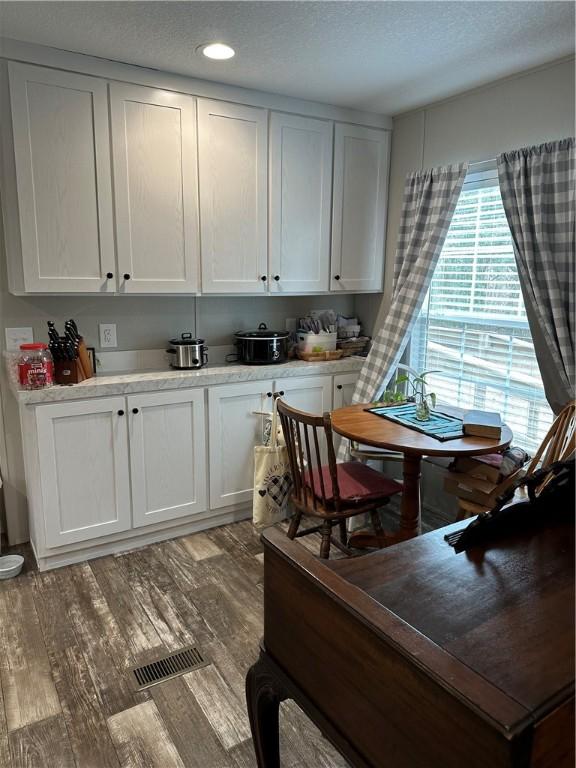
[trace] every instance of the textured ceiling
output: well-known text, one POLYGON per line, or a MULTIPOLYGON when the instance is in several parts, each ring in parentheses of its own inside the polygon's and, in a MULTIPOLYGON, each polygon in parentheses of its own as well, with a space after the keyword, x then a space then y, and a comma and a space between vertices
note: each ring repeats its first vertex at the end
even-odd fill
POLYGON ((479 2, 472 0, 457 2, 378 2, 218 2, 0 2, 0 35, 196 77, 392 115, 561 57, 574 52, 574 4, 570 2, 479 2), (211 63, 194 50, 207 41, 226 41, 238 51, 234 60, 211 63))

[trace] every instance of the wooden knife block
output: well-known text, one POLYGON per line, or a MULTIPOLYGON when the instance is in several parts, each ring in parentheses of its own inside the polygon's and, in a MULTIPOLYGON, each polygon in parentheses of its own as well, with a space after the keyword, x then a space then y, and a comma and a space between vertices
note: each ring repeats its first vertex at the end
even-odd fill
POLYGON ((76 384, 86 379, 82 366, 81 367, 79 359, 74 360, 58 361, 54 361, 54 374, 55 382, 60 385, 67 385, 76 384))

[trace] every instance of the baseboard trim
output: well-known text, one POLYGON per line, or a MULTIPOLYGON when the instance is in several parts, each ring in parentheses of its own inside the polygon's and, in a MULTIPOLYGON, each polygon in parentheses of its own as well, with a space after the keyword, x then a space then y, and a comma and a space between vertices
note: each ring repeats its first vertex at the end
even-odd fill
POLYGON ((226 511, 201 520, 191 521, 185 524, 157 531, 135 535, 135 531, 129 531, 131 537, 97 545, 89 546, 66 553, 38 557, 32 543, 32 548, 39 570, 45 571, 113 554, 118 554, 141 548, 148 545, 195 533, 250 518, 252 513, 251 506, 246 508, 226 511))

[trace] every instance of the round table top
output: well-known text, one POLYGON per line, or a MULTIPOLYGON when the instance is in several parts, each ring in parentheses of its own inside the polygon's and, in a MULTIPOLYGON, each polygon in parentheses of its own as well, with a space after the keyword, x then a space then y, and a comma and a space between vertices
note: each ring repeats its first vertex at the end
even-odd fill
MULTIPOLYGON (((507 447, 512 440, 513 434, 508 425, 503 425, 500 439, 496 439, 469 436, 444 442, 366 411, 373 404, 359 404, 334 410, 331 415, 333 431, 358 443, 414 455, 459 456, 468 456, 492 453, 507 447)), ((460 416, 464 411, 454 408, 443 407, 442 411, 460 416)))

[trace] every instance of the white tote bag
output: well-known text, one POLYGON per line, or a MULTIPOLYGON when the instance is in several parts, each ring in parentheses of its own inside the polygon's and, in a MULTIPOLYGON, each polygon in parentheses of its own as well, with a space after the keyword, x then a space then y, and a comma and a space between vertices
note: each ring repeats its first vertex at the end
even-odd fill
POLYGON ((288 507, 289 497, 292 485, 288 453, 282 434, 279 435, 276 400, 274 400, 271 424, 271 429, 269 445, 255 446, 254 451, 254 483, 253 506, 253 524, 258 529, 262 529, 284 519, 288 516, 288 507))

